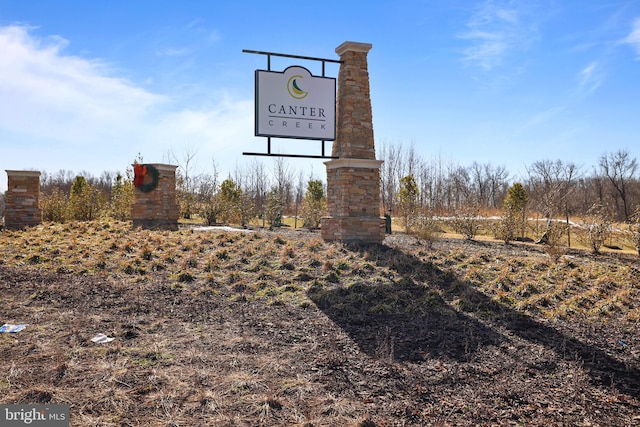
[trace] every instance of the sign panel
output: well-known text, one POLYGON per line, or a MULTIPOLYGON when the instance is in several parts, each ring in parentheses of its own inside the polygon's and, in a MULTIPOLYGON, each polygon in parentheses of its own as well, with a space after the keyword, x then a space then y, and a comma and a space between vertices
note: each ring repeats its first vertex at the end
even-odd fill
POLYGON ((336 78, 313 76, 305 67, 293 66, 279 72, 256 70, 255 109, 255 136, 324 140, 331 141, 335 140, 336 94, 336 78))

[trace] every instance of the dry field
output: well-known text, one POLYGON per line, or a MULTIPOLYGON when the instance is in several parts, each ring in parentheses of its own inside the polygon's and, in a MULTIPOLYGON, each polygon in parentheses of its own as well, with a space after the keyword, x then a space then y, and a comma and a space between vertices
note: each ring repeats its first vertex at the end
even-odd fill
POLYGON ((0 231, 0 323, 26 323, 23 332, 0 334, 0 403, 57 403, 70 405, 71 426, 468 426, 640 426, 640 264, 637 256, 626 254, 593 255, 574 251, 554 261, 540 246, 442 238, 430 248, 403 234, 390 235, 381 246, 356 246, 324 243, 317 234, 300 231, 158 231, 132 229, 128 222, 45 224, 27 231, 0 231), (115 340, 98 345, 90 339, 101 332, 115 340))

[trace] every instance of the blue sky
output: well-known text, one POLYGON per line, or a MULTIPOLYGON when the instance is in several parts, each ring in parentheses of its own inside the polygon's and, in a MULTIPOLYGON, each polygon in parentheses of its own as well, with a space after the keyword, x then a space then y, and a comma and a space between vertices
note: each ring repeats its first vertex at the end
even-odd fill
MULTIPOLYGON (((634 157, 640 156, 640 0, 508 0, 343 1, 300 2, 228 0, 208 1, 139 1, 0 0, 0 169, 68 170, 99 175, 104 171, 124 171, 140 153, 145 162, 167 162, 170 152, 182 160, 187 152, 196 153, 195 170, 211 173, 214 161, 222 178, 258 160, 271 169, 274 159, 242 156, 243 151, 258 152, 266 150, 266 139, 253 136, 254 70, 267 67, 264 56, 241 53, 247 49, 338 59, 334 49, 346 40, 373 44, 368 57, 376 144, 412 144, 426 160, 436 156, 467 166, 474 161, 506 166, 516 180, 532 162, 545 159, 573 162, 590 169, 602 154, 626 148, 634 157)), ((319 142, 298 140, 274 140, 273 151, 319 155, 319 142)), ((325 179, 325 168, 320 160, 287 160, 292 167, 325 179)), ((319 75, 318 63, 273 58, 272 69, 281 70, 291 65, 301 65, 319 75)), ((337 76, 338 66, 327 64, 327 74, 337 76)), ((0 191, 6 190, 6 176, 0 179, 0 191)))

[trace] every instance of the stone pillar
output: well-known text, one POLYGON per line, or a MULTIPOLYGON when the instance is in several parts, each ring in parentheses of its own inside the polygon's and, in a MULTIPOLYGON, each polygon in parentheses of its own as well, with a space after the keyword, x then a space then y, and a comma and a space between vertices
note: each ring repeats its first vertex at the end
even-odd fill
POLYGON ((158 228, 175 230, 178 228, 179 210, 176 197, 176 170, 177 166, 165 164, 150 164, 158 170, 159 176, 157 187, 149 192, 145 193, 137 188, 134 189, 134 201, 131 210, 131 215, 134 227, 139 226, 143 228, 157 229, 158 228))
POLYGON ((42 211, 39 204, 40 188, 40 177, 41 173, 38 171, 26 171, 6 170, 8 177, 8 189, 6 194, 5 225, 7 229, 21 229, 31 226, 37 225, 42 223, 42 211))
POLYGON ((380 167, 383 162, 375 159, 375 152, 367 59, 367 54, 373 45, 366 43, 346 42, 335 48, 342 61, 338 78, 337 123, 336 138, 332 147, 332 155, 339 158, 325 163, 327 170, 327 216, 321 219, 321 233, 324 240, 369 243, 381 243, 385 235, 385 220, 380 215, 380 167))

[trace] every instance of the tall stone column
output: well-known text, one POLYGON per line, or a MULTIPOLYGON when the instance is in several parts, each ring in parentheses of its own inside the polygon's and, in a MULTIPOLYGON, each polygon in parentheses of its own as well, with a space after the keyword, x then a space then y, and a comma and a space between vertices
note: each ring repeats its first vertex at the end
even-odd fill
POLYGON ((158 170, 158 183, 156 188, 146 193, 138 189, 134 189, 134 201, 131 210, 131 214, 134 228, 139 226, 143 228, 154 229, 158 228, 163 229, 178 229, 179 209, 176 196, 176 172, 177 166, 165 164, 150 164, 158 170))
POLYGON ((40 178, 41 172, 37 171, 26 171, 6 170, 8 177, 8 189, 6 194, 5 225, 7 229, 21 229, 31 226, 37 225, 42 223, 42 211, 39 204, 40 188, 40 178))
POLYGON ((321 234, 326 241, 337 241, 371 243, 380 243, 385 237, 385 221, 380 215, 380 167, 383 162, 375 159, 375 152, 367 59, 367 54, 373 45, 366 43, 346 42, 335 48, 342 61, 338 78, 337 123, 336 138, 332 147, 332 155, 339 158, 325 163, 327 170, 327 216, 321 219, 321 234))

